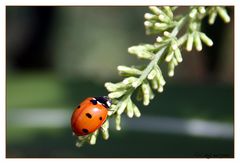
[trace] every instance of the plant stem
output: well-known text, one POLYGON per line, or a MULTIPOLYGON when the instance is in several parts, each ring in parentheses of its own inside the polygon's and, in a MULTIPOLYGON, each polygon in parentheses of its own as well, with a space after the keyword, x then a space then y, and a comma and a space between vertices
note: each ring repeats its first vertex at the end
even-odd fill
POLYGON ((186 21, 188 16, 185 16, 181 19, 180 19, 177 25, 173 30, 171 33, 172 36, 176 37, 178 33, 179 32, 186 21))
POLYGON ((142 83, 144 79, 146 79, 148 75, 154 67, 158 62, 161 57, 164 53, 164 52, 167 47, 165 44, 157 53, 154 57, 153 61, 152 59, 151 61, 148 65, 144 70, 140 77, 139 78, 139 84, 134 88, 137 88, 142 83))
MULTIPOLYGON (((140 77, 139 78, 140 83, 134 88, 136 88, 141 84, 143 80, 147 78, 148 75, 153 68, 158 62, 162 56, 164 52, 167 47, 167 44, 163 46, 162 47, 157 53, 154 57, 153 61, 152 59, 151 61, 148 65, 144 70, 140 77)), ((186 20, 187 17, 182 17, 184 18, 180 19, 176 27, 172 30, 171 35, 175 37, 181 29, 186 20)))
POLYGON ((125 94, 121 99, 120 101, 121 103, 118 103, 116 109, 112 114, 116 113, 118 109, 121 105, 122 101, 123 102, 130 96, 131 96, 135 89, 141 85, 144 79, 146 79, 148 75, 154 67, 158 62, 161 57, 164 53, 164 52, 167 47, 165 44, 157 53, 148 65, 144 70, 140 77, 139 77, 138 81, 138 85, 134 87, 129 88, 127 92, 125 94))
MULTIPOLYGON (((154 66, 158 64, 158 62, 161 58, 163 56, 164 52, 168 46, 168 43, 165 43, 156 54, 149 64, 148 65, 143 71, 140 77, 139 77, 137 85, 133 86, 135 87, 130 87, 123 97, 121 98, 120 102, 124 102, 129 96, 131 96, 135 89, 141 85, 143 81, 144 80, 146 79, 148 75, 154 67, 154 66)), ((187 16, 186 16, 179 20, 179 21, 175 28, 172 30, 171 35, 175 37, 181 29, 183 25, 187 19, 187 16)), ((121 103, 118 103, 116 109, 112 114, 116 113, 116 112, 121 105, 121 103)))

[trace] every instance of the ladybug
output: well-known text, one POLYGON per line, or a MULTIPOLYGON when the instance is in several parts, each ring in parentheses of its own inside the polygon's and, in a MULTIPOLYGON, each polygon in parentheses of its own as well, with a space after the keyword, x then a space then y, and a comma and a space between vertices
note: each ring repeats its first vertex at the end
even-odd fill
POLYGON ((106 96, 101 96, 103 97, 89 97, 87 98, 79 104, 73 113, 71 119, 71 123, 72 131, 78 136, 82 136, 87 135, 93 132, 99 128, 105 122, 107 118, 108 110, 110 108, 111 104, 111 100, 106 96))

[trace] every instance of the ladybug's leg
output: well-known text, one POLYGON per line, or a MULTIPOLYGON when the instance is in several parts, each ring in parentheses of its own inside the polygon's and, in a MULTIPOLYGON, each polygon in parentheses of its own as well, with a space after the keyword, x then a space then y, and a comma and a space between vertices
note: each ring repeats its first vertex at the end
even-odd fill
POLYGON ((102 126, 100 127, 101 131, 104 131, 105 133, 105 130, 102 126))

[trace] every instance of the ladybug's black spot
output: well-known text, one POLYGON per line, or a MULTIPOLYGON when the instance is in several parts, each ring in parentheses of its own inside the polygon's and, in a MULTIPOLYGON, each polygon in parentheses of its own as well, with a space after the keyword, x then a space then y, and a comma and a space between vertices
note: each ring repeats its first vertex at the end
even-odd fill
POLYGON ((85 133, 86 133, 90 132, 86 129, 83 129, 81 130, 85 133))
POLYGON ((97 100, 92 100, 94 99, 90 100, 90 103, 91 101, 93 105, 96 105, 97 104, 97 100))
POLYGON ((92 117, 93 116, 89 113, 86 113, 86 116, 91 119, 92 117))
POLYGON ((100 117, 99 120, 102 120, 102 117, 100 117))
POLYGON ((80 108, 80 105, 78 105, 77 108, 80 108))

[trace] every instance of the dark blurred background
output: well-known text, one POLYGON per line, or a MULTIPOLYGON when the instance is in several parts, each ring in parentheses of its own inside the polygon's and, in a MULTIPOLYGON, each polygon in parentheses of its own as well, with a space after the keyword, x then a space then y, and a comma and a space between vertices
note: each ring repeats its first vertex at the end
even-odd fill
POLYGON ((209 26, 206 19, 203 24, 203 29, 214 42, 214 46, 210 48, 205 46, 202 52, 193 51, 189 53, 184 53, 184 62, 177 67, 173 78, 168 78, 165 70, 167 84, 163 93, 157 94, 155 98, 147 108, 138 103, 142 113, 142 118, 131 119, 123 117, 123 130, 119 132, 114 129, 114 123, 110 127, 110 140, 104 141, 100 135, 95 146, 86 145, 79 149, 75 147, 75 139, 72 135, 69 124, 72 111, 76 105, 86 97, 93 96, 106 95, 108 91, 104 90, 104 82, 110 81, 115 82, 121 80, 115 68, 119 65, 133 65, 141 62, 134 57, 127 54, 127 47, 141 43, 152 43, 156 36, 145 36, 144 21, 143 14, 148 11, 148 7, 39 7, 7 6, 6 10, 7 72, 7 87, 6 94, 7 98, 6 157, 234 157, 233 127, 234 105, 234 56, 233 43, 234 7, 227 7, 228 11, 231 17, 231 23, 225 24, 218 16, 214 25, 209 26))

